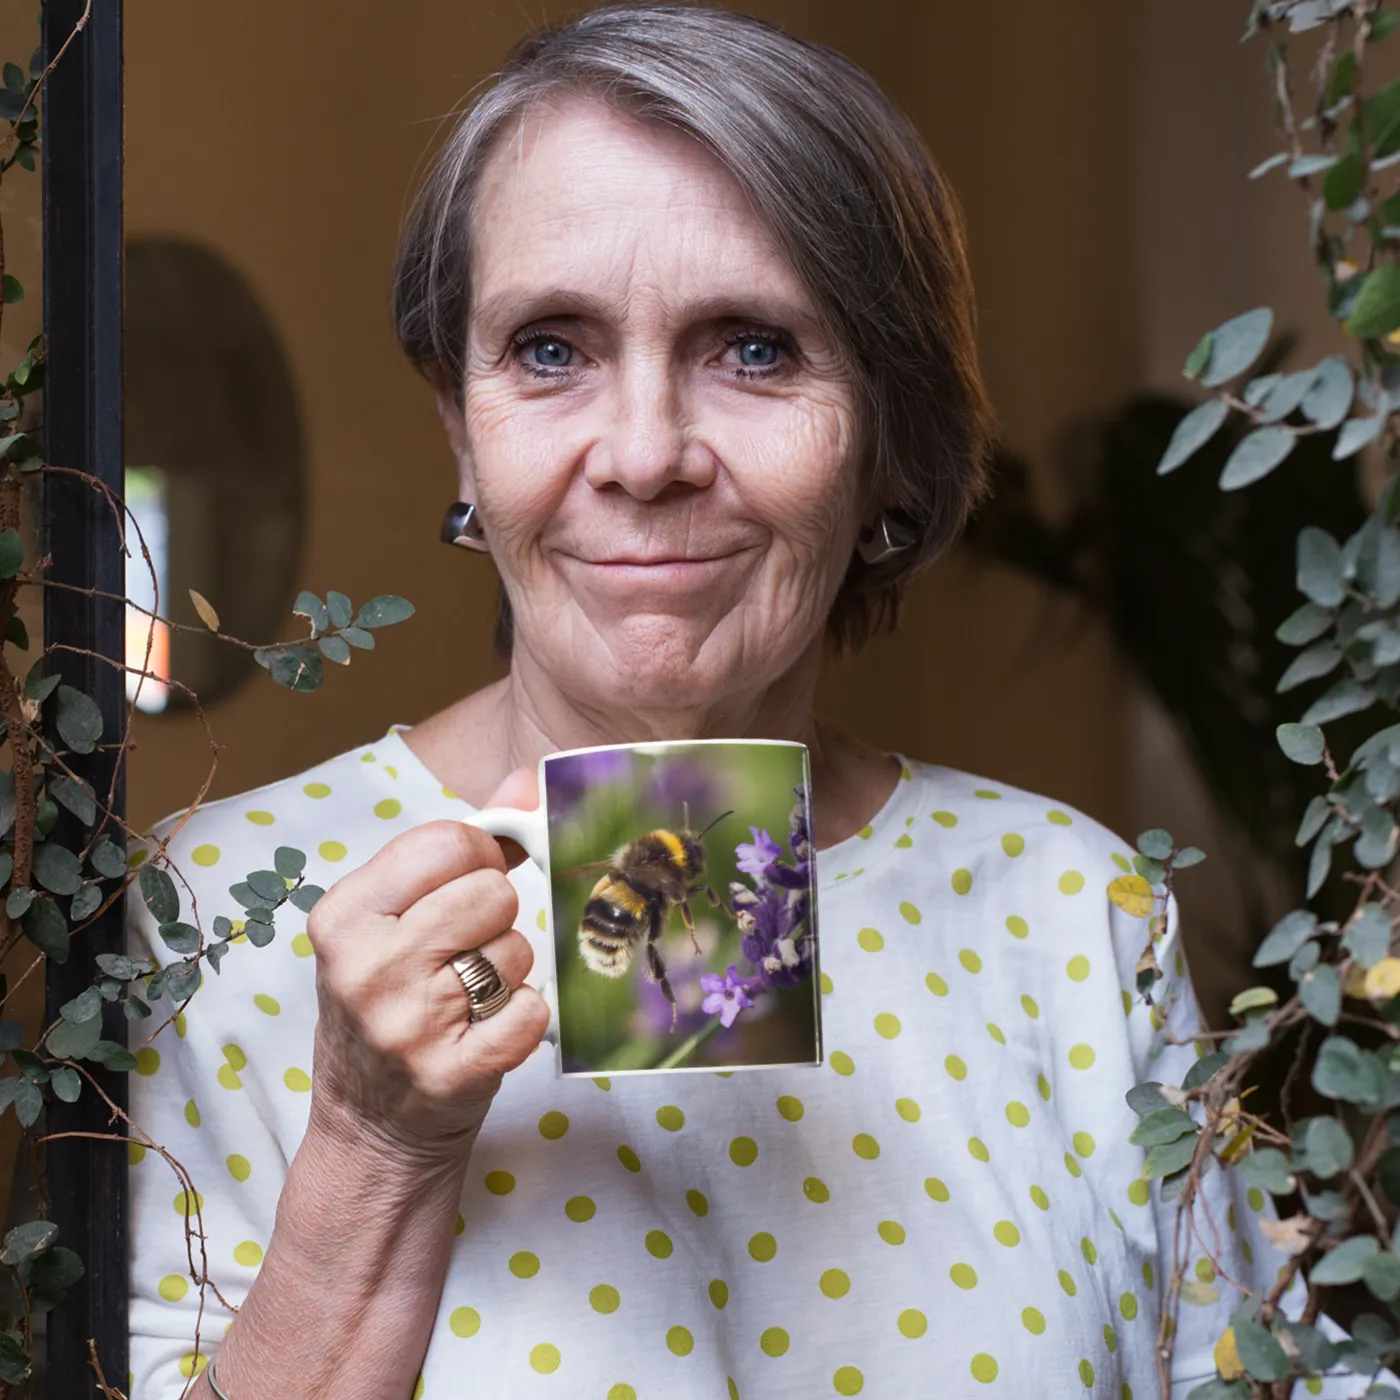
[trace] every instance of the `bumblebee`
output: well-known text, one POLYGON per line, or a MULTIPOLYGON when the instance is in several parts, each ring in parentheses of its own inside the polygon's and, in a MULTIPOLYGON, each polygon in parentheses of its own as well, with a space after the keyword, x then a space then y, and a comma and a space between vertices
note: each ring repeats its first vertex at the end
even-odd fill
POLYGON ((637 946, 645 947, 649 970, 671 1007, 673 1032, 679 1012, 658 943, 672 908, 678 908, 698 954, 689 898, 703 892, 714 906, 722 908, 719 896, 701 881, 707 865, 702 836, 732 812, 724 812, 699 833, 689 830, 688 812, 681 832, 658 828, 626 843, 609 861, 601 863, 605 872, 592 889, 584 908, 578 931, 579 950, 588 969, 610 978, 621 978, 628 972, 637 946))

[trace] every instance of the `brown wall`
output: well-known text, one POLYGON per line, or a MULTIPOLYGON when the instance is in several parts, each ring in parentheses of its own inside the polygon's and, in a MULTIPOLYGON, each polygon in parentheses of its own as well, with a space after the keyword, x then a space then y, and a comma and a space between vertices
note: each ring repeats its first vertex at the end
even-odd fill
MULTIPOLYGON (((419 605, 417 618, 313 697, 280 693, 259 677, 210 712, 222 752, 215 793, 261 784, 400 721, 412 721, 495 674, 488 647, 494 587, 489 566, 433 544, 438 518, 453 493, 449 460, 425 389, 399 361, 387 322, 385 285, 406 190, 440 119, 526 29, 521 9, 495 0, 457 5, 411 0, 389 7, 358 0, 201 6, 146 0, 127 9, 127 215, 130 234, 172 234, 204 241, 229 258, 251 282, 283 338, 300 391, 310 451, 310 505, 300 583, 362 596, 399 591, 419 605)), ((1122 197, 1132 157, 1123 117, 1134 84, 1126 12, 1115 0, 1086 0, 1058 11, 1054 63, 1047 63, 1043 28, 1008 23, 1006 7, 789 0, 753 8, 853 54, 916 118, 966 200, 990 382, 1011 445, 1038 456, 1067 419, 1108 408, 1140 378, 1141 345, 1130 293, 1134 282, 1133 205, 1122 197)), ((1051 792, 1120 825, 1126 815, 1124 696, 1102 638, 1091 628, 1071 645, 1037 646, 1043 601, 1024 581, 951 558, 917 589, 903 633, 827 679, 826 710, 877 742, 1051 792)), ((133 817, 145 823, 188 801, 209 752, 200 725, 184 716, 141 720, 130 788, 133 817)))

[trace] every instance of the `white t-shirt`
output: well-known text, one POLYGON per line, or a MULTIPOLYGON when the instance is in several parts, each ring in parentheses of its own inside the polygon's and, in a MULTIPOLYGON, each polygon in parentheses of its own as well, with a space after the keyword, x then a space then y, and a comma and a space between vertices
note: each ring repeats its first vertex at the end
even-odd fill
MULTIPOLYGON (((851 1396, 1155 1397, 1159 1300, 1171 1263, 1175 1213, 1141 1177, 1145 1152, 1126 1140, 1136 1120, 1123 1095, 1141 1079, 1178 1085, 1196 1056, 1191 1045, 1167 1045, 1155 1013, 1129 995, 1147 924, 1121 913, 1104 894, 1132 851, 1092 819, 1043 798, 947 768, 909 763, 891 798, 865 831, 818 855, 824 1067, 558 1081, 548 1046, 507 1077, 473 1152, 437 1322, 414 1395, 429 1400, 475 1395, 611 1400, 851 1396)), ((187 1167, 202 1198, 211 1276, 230 1303, 243 1299, 271 1237, 277 1199, 308 1120, 315 1007, 313 957, 302 917, 286 906, 270 947, 237 944, 176 1025, 143 1049, 132 1082, 133 1118, 187 1167)), ((170 846, 205 919, 242 912, 227 890, 286 844, 306 852, 308 880, 327 887, 409 826, 467 812, 394 733, 293 778, 201 809, 170 846)), ((156 1153, 135 1154, 131 1175, 131 1400, 175 1400, 191 1372, 198 1291, 189 1278, 181 1185, 156 1153)), ((1212 1349, 1240 1298, 1194 1249, 1173 1359, 1174 1397, 1214 1372, 1212 1349)), ((1271 1280, 1281 1260, 1256 1229, 1263 1198, 1218 1169, 1205 1180, 1210 1223, 1228 1277, 1271 1280)), ((1188 1041, 1199 1024, 1173 926, 1158 947, 1173 1036, 1188 1041)), ((544 877, 529 863, 514 871, 523 928, 547 968, 544 877)), ((161 963, 173 960, 133 898, 134 940, 161 963)), ((215 1348, 232 1316, 209 1292, 203 1349, 215 1348)), ((1327 1384, 1327 1395, 1359 1394, 1365 1383, 1327 1384)))

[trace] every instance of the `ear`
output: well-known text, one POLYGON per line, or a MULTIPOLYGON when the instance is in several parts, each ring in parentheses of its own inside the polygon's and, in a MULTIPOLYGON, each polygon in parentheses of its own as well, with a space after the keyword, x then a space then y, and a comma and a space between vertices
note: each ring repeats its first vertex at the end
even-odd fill
POLYGON ((474 502, 476 498, 474 473, 466 431, 463 399, 447 371, 442 366, 434 366, 427 375, 434 392, 438 413, 448 439, 450 448, 457 465, 460 499, 474 502))

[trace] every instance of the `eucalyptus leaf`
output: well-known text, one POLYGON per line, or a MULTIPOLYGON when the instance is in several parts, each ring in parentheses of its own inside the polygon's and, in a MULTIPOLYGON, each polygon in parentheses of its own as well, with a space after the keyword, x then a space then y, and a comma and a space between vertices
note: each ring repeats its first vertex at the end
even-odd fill
POLYGON ((1277 740, 1282 751, 1292 762, 1310 766, 1323 762, 1325 744, 1322 732, 1316 725, 1286 723, 1278 726, 1276 733, 1277 740))
POLYGON ((1336 682, 1305 711, 1301 719, 1302 725, 1322 725, 1351 714, 1362 712, 1375 703, 1376 696, 1373 687, 1353 679, 1344 679, 1336 682))
POLYGON ((59 1015, 62 1020, 73 1023, 82 1023, 100 1015, 101 1009, 101 997, 99 989, 95 986, 90 986, 76 997, 65 1003, 59 1009, 59 1015))
POLYGON ((289 896, 289 902, 302 913, 309 913, 319 899, 326 893, 322 887, 308 883, 304 883, 291 892, 289 896))
POLYGON ((94 845, 89 855, 89 861, 92 867, 98 874, 108 878, 121 878, 126 872, 125 858, 120 847, 107 836, 102 836, 94 845))
POLYGON ((247 876, 246 883, 264 902, 277 903, 287 898, 288 890, 285 877, 276 870, 261 870, 252 872, 247 876))
POLYGON ((54 962, 61 963, 66 962, 69 952, 68 923, 55 902, 45 896, 35 896, 21 918, 21 926, 25 936, 54 962))
POLYGON ((0 579, 11 579, 18 573, 23 563, 23 546, 18 530, 11 527, 0 531, 0 579))
POLYGON ((1400 1259, 1392 1252, 1378 1252, 1369 1256, 1363 1261, 1362 1280, 1373 1295, 1381 1300, 1389 1302, 1400 1296, 1400 1259))
POLYGON ((1142 1172, 1149 1180, 1175 1173, 1186 1168, 1193 1158, 1197 1141, 1197 1133, 1193 1130, 1189 1135, 1177 1138, 1171 1142, 1154 1146, 1148 1151, 1142 1172))
POLYGON ((297 879, 305 868, 306 860, 305 854, 299 850, 288 846, 279 846, 274 853, 274 864, 277 875, 285 878, 297 879))
POLYGON ((1271 1331, 1257 1322, 1242 1319, 1234 1325, 1236 1346, 1240 1361, 1249 1375, 1260 1381, 1283 1381, 1292 1375, 1292 1364, 1280 1344, 1271 1331))
POLYGON ((1181 419, 1157 467, 1157 475, 1164 475, 1180 467, 1215 435, 1228 417, 1229 407, 1224 399, 1213 398, 1198 406, 1181 419))
POLYGON ((1199 380, 1207 388, 1218 387, 1246 371, 1263 350, 1272 328, 1273 314, 1269 308, 1257 308, 1221 324, 1211 335, 1208 359, 1199 380))
POLYGON ((72 752, 85 755, 92 752, 102 735, 103 727, 101 713, 94 701, 82 691, 61 683, 57 688, 57 700, 54 721, 59 736, 72 752))
POLYGON ((1226 461, 1219 480, 1219 488, 1223 491, 1237 490, 1250 485, 1268 475, 1289 456, 1297 442, 1297 434, 1287 426, 1277 425, 1257 428, 1238 443, 1226 461))
POLYGON ((21 887, 10 892, 6 899, 5 906, 7 916, 13 919, 21 917, 31 905, 35 896, 33 889, 28 887, 21 887))
POLYGON ((78 1023, 59 1021, 49 1033, 45 1043, 48 1054, 59 1059, 81 1058, 89 1054, 101 1038, 102 1024, 100 1015, 78 1023))
POLYGON ((1125 1100, 1130 1109, 1141 1117, 1171 1106, 1163 1095, 1160 1083, 1153 1081, 1137 1084, 1126 1093, 1125 1100))
POLYGON ((1167 860, 1173 852, 1173 841, 1169 833, 1161 829, 1153 829, 1141 833, 1137 840, 1137 850, 1148 859, 1160 862, 1167 860))
POLYGON ((1315 603, 1328 608, 1338 607, 1344 599, 1344 579, 1340 544, 1326 531, 1314 526, 1306 526, 1300 531, 1297 542, 1297 563, 1296 580, 1299 590, 1315 603))
POLYGON ((1357 1235, 1343 1241, 1313 1265, 1308 1274, 1309 1281, 1316 1285, 1337 1285, 1359 1281, 1362 1277, 1366 1260, 1379 1251, 1378 1239, 1371 1235, 1357 1235))
POLYGON ((183 955, 192 954, 198 950, 200 939, 199 930, 190 924, 176 921, 159 924, 158 932, 162 940, 173 952, 183 955))
POLYGON ((1341 461, 1354 455, 1379 437, 1388 421, 1388 412, 1378 412, 1371 415, 1347 420, 1343 425, 1334 445, 1332 454, 1333 460, 1341 461))
POLYGON ((1379 339, 1400 327, 1400 266, 1387 261, 1376 265, 1366 276, 1346 323, 1346 330, 1359 339, 1379 339))
POLYGON ((1302 944, 1316 935, 1318 922, 1316 914, 1308 910, 1298 909, 1290 912, 1277 921, 1260 945, 1253 958, 1253 966, 1258 967, 1270 966, 1288 961, 1302 944))
POLYGON ((84 921, 100 907, 103 897, 100 886, 93 881, 85 881, 73 896, 70 903, 69 918, 75 924, 84 921))
POLYGON ((1298 655, 1285 671, 1276 686, 1277 693, 1284 693, 1302 684, 1330 673, 1341 662, 1343 653, 1340 647, 1330 642, 1323 642, 1309 647, 1298 655))
POLYGON ((293 613, 307 618, 313 630, 313 636, 318 635, 325 630, 329 624, 329 616, 325 605, 316 594, 304 589, 297 597, 292 608, 293 613))
POLYGON ((1324 1040, 1318 1049, 1311 1076, 1313 1087, 1326 1097, 1338 1101, 1371 1106, 1378 1105, 1384 1096, 1386 1084, 1385 1072, 1378 1056, 1363 1050, 1347 1037, 1333 1035, 1324 1040))
POLYGON ((348 626, 340 629, 339 637, 350 646, 359 649, 372 650, 375 646, 375 639, 371 632, 360 627, 348 626))
POLYGON ((1327 819, 1331 809, 1325 797, 1316 794, 1309 802, 1295 838, 1295 845, 1299 847, 1305 846, 1319 833, 1327 819))
POLYGON ((1367 903, 1347 929, 1342 938, 1342 946, 1347 949, 1362 967, 1370 968, 1388 954, 1391 936, 1391 925, 1389 917, 1382 906, 1374 903, 1367 903))
POLYGON ((107 1068, 115 1072, 128 1072, 135 1069, 138 1063, 137 1057, 124 1046, 110 1040, 99 1040, 92 1048, 85 1057, 103 1064, 107 1068))
POLYGON ((0 1263, 13 1267, 33 1259, 56 1242, 59 1234, 59 1227, 51 1221, 32 1221, 15 1227, 6 1233, 0 1255, 0 1263))
POLYGON ((76 855, 64 847, 52 842, 45 842, 35 847, 30 870, 35 880, 52 893, 60 895, 74 895, 82 884, 81 862, 76 855))
POLYGON ((1204 1086, 1222 1069, 1227 1065, 1232 1057, 1223 1051, 1215 1051, 1201 1057, 1190 1066, 1182 1082, 1182 1089, 1188 1091, 1204 1086))
POLYGON ((381 595, 371 599, 361 607, 354 621, 357 627, 371 630, 403 622, 414 615, 415 607, 405 599, 394 595, 381 595))
POLYGON ((316 650, 305 646, 298 645, 285 648, 275 654, 270 661, 269 674, 276 683, 290 690, 301 692, 315 691, 322 683, 324 674, 322 658, 316 650))
POLYGON ((41 1089, 25 1078, 17 1083, 14 1095, 14 1105, 17 1116, 22 1126, 31 1127, 42 1112, 44 1101, 41 1089))
POLYGON ((328 635, 318 639, 317 644, 318 648, 325 659, 335 664, 346 665, 350 663, 350 646, 339 635, 328 635))
POLYGON ((1197 1125, 1190 1115, 1179 1108, 1163 1107, 1151 1112, 1142 1118, 1129 1136, 1130 1144, 1151 1147, 1173 1142, 1185 1134, 1197 1132, 1197 1125))
POLYGON ((163 869, 148 863, 141 867, 138 879, 138 886, 143 900, 151 915, 158 924, 176 921, 179 916, 180 900, 175 886, 168 873, 163 869))
POLYGON ((81 1096, 82 1081, 77 1071, 68 1066, 59 1066, 52 1071, 51 1082, 55 1095, 64 1102, 73 1103, 81 1096))
POLYGON ((48 792, 53 799, 68 810, 85 826, 92 826, 96 817, 96 804, 91 790, 87 784, 66 775, 57 775, 49 779, 48 792))
POLYGON ((1354 1143, 1346 1128, 1338 1119, 1323 1114, 1303 1121, 1295 1125, 1295 1135, 1301 1149, 1301 1156, 1294 1158, 1302 1168, 1322 1180, 1328 1180, 1350 1169, 1355 1157, 1354 1143))
POLYGON ((1367 869, 1378 869, 1389 864, 1395 854, 1400 833, 1389 810, 1381 807, 1372 807, 1362 819, 1361 830, 1353 848, 1353 854, 1358 864, 1367 869))

